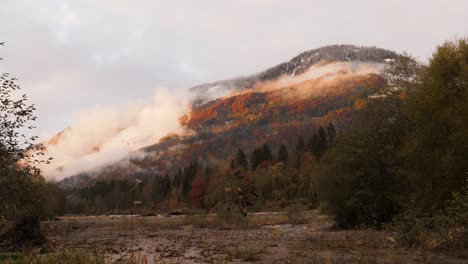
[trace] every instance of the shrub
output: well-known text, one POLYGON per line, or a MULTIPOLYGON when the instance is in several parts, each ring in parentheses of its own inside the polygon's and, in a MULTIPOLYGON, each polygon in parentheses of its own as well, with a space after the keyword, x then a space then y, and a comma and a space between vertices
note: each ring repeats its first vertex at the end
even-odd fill
POLYGON ((399 237, 400 241, 409 246, 415 247, 422 246, 431 249, 439 249, 447 251, 467 257, 466 250, 468 246, 468 184, 462 193, 456 192, 452 193, 452 199, 445 203, 445 208, 435 212, 425 211, 416 207, 414 198, 407 208, 397 219, 396 226, 399 232, 399 237))

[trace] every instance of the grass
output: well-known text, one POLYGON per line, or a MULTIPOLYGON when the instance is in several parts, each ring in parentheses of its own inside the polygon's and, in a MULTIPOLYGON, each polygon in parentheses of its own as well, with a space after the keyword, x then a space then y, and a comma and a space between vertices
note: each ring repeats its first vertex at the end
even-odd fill
POLYGON ((239 246, 234 249, 232 256, 236 259, 238 259, 246 261, 256 261, 260 260, 260 254, 261 254, 263 250, 258 247, 252 246, 239 246))
MULTIPOLYGON (((0 255, 0 263, 5 264, 108 264, 113 263, 118 259, 113 259, 99 251, 95 251, 90 253, 80 250, 72 250, 67 252, 57 252, 45 254, 40 254, 37 252, 21 253, 17 253, 6 255, 0 255)), ((139 264, 148 263, 148 256, 144 254, 134 254, 118 260, 119 263, 128 264, 139 264)))
POLYGON ((39 254, 36 252, 18 254, 14 254, 4 255, 0 257, 0 263, 9 264, 32 264, 30 263, 39 264, 107 264, 111 261, 102 254, 98 252, 91 253, 87 253, 80 251, 71 251, 69 252, 61 253, 39 254))
POLYGON ((303 212, 296 208, 291 208, 288 212, 250 214, 246 217, 227 215, 204 214, 170 217, 152 217, 144 218, 138 217, 134 218, 135 235, 144 246, 133 251, 128 249, 130 224, 128 217, 107 220, 103 222, 98 221, 72 222, 72 226, 64 222, 53 222, 50 228, 51 238, 55 238, 54 246, 49 249, 56 253, 39 254, 39 251, 19 254, 0 255, 0 263, 92 263, 114 263, 134 264, 144 263, 153 254, 158 263, 182 263, 188 259, 196 259, 203 263, 252 262, 269 259, 280 259, 286 263, 424 263, 456 263, 453 258, 427 253, 420 249, 403 248, 396 239, 397 233, 390 231, 379 231, 367 229, 353 230, 315 229, 316 227, 329 226, 330 219, 312 211, 303 212), (306 220, 309 224, 305 226, 293 226, 297 216, 301 223, 306 220), (71 233, 65 240, 60 234, 69 229, 71 233), (286 223, 293 224, 278 227, 274 225, 286 223))

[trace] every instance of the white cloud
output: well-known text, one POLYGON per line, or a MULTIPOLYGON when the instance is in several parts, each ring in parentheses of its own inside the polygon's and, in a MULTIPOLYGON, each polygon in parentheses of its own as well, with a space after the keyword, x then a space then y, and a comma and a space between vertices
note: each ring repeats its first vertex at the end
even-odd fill
POLYGON ((47 133, 41 137, 42 141, 46 142, 47 156, 55 158, 51 164, 41 166, 44 175, 48 178, 62 179, 80 172, 94 170, 122 159, 131 151, 135 151, 141 148, 158 142, 160 138, 171 132, 176 132, 180 129, 178 119, 186 109, 185 99, 182 95, 176 96, 160 91, 148 102, 142 102, 113 106, 97 106, 74 114, 72 126, 56 137, 49 141, 53 135, 47 133))

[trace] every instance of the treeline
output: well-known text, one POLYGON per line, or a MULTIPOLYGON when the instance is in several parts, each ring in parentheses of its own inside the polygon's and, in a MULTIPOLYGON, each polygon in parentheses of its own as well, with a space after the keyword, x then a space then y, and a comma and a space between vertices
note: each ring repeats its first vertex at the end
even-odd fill
POLYGON ((93 213, 126 212, 139 209, 170 210, 188 207, 204 209, 210 209, 226 198, 225 188, 254 188, 258 194, 258 209, 278 203, 280 208, 292 200, 302 199, 304 203, 310 207, 315 207, 317 202, 317 193, 313 186, 311 174, 306 172, 306 164, 310 165, 312 160, 320 159, 326 149, 332 146, 336 137, 336 129, 331 122, 327 127, 319 127, 315 133, 309 137, 306 144, 303 136, 299 137, 296 145, 292 152, 285 143, 277 147, 278 151, 274 154, 268 143, 258 146, 248 156, 241 148, 234 154, 229 165, 223 164, 216 166, 202 165, 204 161, 194 161, 185 167, 178 169, 174 175, 158 175, 152 176, 144 175, 133 181, 123 180, 100 181, 87 188, 78 188, 67 191, 67 211, 71 213, 93 213))

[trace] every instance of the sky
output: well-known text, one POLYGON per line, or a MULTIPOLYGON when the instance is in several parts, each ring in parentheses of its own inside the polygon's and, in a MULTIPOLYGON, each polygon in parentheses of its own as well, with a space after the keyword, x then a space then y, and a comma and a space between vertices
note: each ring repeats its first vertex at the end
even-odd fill
POLYGON ((0 0, 0 42, 6 41, 5 47, 0 47, 0 56, 5 59, 0 64, 0 72, 8 72, 19 78, 21 86, 38 109, 37 134, 54 134, 71 125, 78 114, 81 118, 89 108, 116 106, 132 102, 150 100, 159 92, 179 95, 186 89, 198 84, 254 73, 288 60, 303 51, 331 44, 351 44, 382 47, 399 52, 405 51, 426 62, 436 46, 444 41, 468 35, 468 0, 397 0, 387 1, 365 0, 358 1, 270 0, 100 0, 0 0))

